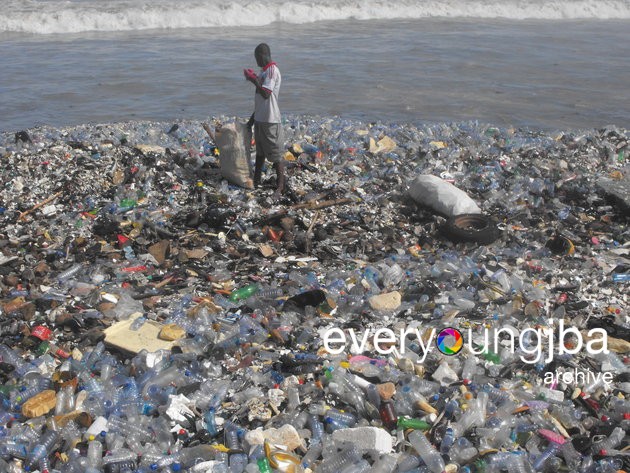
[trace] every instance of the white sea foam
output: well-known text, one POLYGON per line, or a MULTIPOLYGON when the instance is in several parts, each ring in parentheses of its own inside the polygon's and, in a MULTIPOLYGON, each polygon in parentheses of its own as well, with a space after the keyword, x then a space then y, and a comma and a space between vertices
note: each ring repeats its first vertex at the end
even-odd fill
POLYGON ((93 31, 127 31, 153 29, 174 29, 246 26, 260 26, 276 22, 284 22, 296 24, 335 20, 412 19, 436 17, 463 18, 547 19, 552 20, 579 19, 630 19, 630 0, 422 0, 326 0, 319 2, 299 0, 161 0, 4 0, 0 14, 0 32, 18 32, 44 35, 93 31))

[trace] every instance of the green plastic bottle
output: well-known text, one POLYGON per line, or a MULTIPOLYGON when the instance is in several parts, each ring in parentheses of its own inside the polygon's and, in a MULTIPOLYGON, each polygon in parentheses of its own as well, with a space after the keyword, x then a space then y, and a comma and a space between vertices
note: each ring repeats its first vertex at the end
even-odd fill
POLYGON ((397 427, 402 429, 425 430, 429 430, 431 427, 431 425, 425 421, 420 419, 416 419, 403 416, 399 416, 397 420, 397 427))
POLYGON ((236 302, 247 299, 253 295, 258 292, 259 288, 257 284, 252 284, 245 286, 236 290, 232 292, 229 298, 230 302, 236 302))
POLYGON ((272 470, 268 459, 264 457, 258 460, 257 463, 260 473, 272 473, 272 470))

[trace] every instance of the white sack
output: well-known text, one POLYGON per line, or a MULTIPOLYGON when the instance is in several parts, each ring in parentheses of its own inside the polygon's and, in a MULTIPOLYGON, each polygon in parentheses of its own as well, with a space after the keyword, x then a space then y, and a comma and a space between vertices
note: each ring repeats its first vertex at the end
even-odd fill
POLYGON ((450 217, 463 214, 480 214, 481 210, 475 202, 463 191, 451 184, 434 175, 420 175, 410 182, 408 193, 413 200, 419 204, 431 208, 436 212, 445 216, 450 217))
POLYGON ((251 176, 251 168, 249 159, 250 155, 251 137, 251 132, 244 123, 238 122, 225 125, 215 131, 216 145, 219 149, 219 155, 221 175, 231 183, 247 189, 253 189, 253 180, 251 176))

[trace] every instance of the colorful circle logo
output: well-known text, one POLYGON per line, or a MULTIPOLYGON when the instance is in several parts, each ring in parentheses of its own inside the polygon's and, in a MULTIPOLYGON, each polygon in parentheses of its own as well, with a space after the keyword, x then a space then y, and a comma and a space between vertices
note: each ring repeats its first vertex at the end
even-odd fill
POLYGON ((463 337, 460 331, 452 327, 448 327, 440 331, 437 337, 436 342, 437 347, 440 352, 446 355, 456 355, 463 347, 463 337))

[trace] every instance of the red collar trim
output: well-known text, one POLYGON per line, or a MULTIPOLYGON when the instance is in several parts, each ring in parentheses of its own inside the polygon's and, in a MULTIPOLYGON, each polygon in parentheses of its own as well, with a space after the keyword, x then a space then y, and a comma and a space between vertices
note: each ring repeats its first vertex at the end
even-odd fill
POLYGON ((265 71, 271 67, 272 66, 276 65, 276 62, 271 62, 267 64, 267 65, 263 67, 263 71, 265 71))

